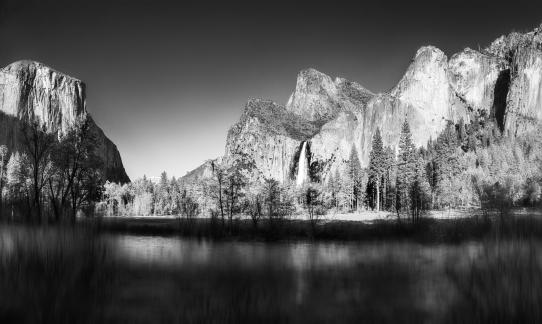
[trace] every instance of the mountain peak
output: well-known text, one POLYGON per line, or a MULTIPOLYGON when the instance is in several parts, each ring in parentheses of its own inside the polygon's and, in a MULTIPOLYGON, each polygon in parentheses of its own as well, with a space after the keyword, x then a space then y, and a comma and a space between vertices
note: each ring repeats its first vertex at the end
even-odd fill
POLYGON ((91 129, 96 135, 99 143, 98 154, 104 159, 104 172, 109 180, 113 181, 128 182, 129 179, 125 172, 120 155, 114 143, 109 140, 88 114, 86 110, 86 94, 84 82, 57 71, 42 63, 30 60, 22 60, 13 63, 0 70, 0 115, 10 122, 5 124, 11 131, 0 134, 0 144, 5 143, 9 144, 11 150, 17 150, 21 144, 14 141, 8 142, 7 134, 16 133, 20 130, 16 126, 17 120, 26 121, 37 121, 49 132, 61 135, 71 130, 80 118, 90 118, 91 129))
POLYGON ((78 82, 82 83, 82 81, 57 70, 40 62, 26 59, 27 60, 20 60, 12 63, 1 69, 0 71, 7 73, 20 73, 24 71, 34 74, 38 71, 42 71, 44 75, 48 75, 55 74, 66 79, 74 82, 78 82))
POLYGON ((329 76, 313 68, 310 68, 300 71, 297 77, 296 88, 290 97, 286 106, 287 110, 304 118, 310 121, 321 122, 326 122, 333 118, 341 111, 347 110, 349 111, 361 109, 373 95, 370 91, 358 84, 338 77, 334 80, 329 76))
POLYGON ((431 45, 427 45, 419 48, 416 53, 413 59, 413 60, 416 64, 416 62, 424 63, 430 60, 433 61, 447 61, 447 57, 445 53, 443 51, 436 47, 431 45))

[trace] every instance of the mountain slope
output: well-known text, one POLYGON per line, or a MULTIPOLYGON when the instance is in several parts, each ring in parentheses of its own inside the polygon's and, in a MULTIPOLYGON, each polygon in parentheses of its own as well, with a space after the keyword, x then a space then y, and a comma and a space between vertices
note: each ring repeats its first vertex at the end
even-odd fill
MULTIPOLYGON (((89 116, 86 110, 86 101, 85 84, 81 81, 54 70, 40 63, 32 61, 17 61, 0 70, 0 110, 3 130, 0 134, 0 142, 8 145, 11 150, 16 149, 20 142, 18 132, 18 121, 36 120, 41 124, 45 126, 48 131, 57 132, 61 135, 66 133, 75 123, 78 118, 89 116)), ((104 162, 105 173, 108 180, 118 182, 130 182, 124 169, 120 155, 116 146, 91 119, 91 129, 96 135, 99 143, 98 152, 104 162)))
POLYGON ((424 46, 418 50, 404 75, 394 88, 384 93, 374 94, 357 83, 340 78, 332 78, 314 69, 303 70, 298 75, 295 89, 285 107, 266 100, 249 101, 240 120, 229 132, 223 162, 227 162, 234 154, 243 153, 252 158, 261 175, 283 181, 294 180, 296 173, 301 148, 307 143, 311 178, 315 181, 325 181, 329 174, 342 167, 349 158, 352 148, 356 147, 362 165, 367 165, 373 135, 378 127, 381 131, 384 144, 396 148, 399 140, 401 125, 405 120, 409 122, 414 143, 418 147, 426 145, 430 139, 435 139, 448 123, 469 123, 476 118, 482 118, 495 123, 506 134, 513 136, 541 127, 542 114, 542 27, 524 34, 515 33, 500 37, 484 50, 478 51, 467 48, 449 58, 440 50, 432 46, 424 46))

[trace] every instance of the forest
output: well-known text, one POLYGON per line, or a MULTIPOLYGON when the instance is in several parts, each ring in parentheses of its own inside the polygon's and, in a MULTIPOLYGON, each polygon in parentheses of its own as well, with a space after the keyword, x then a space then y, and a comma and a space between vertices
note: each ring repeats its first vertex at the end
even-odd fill
POLYGON ((97 142, 96 137, 90 127, 90 120, 86 118, 80 118, 76 124, 65 133, 57 132, 48 132, 45 127, 37 122, 31 123, 21 123, 20 130, 22 140, 18 143, 17 150, 9 151, 6 145, 0 146, 0 189, 1 195, 0 216, 6 220, 20 221, 43 224, 50 223, 74 223, 77 216, 81 214, 92 215, 97 201, 101 199, 104 181, 101 158, 96 154, 97 142))
POLYGON ((542 172, 542 135, 539 130, 515 136, 503 135, 497 124, 487 116, 481 115, 466 125, 462 120, 457 124, 450 123, 438 137, 430 140, 425 147, 418 148, 414 146, 408 122, 403 123, 397 151, 384 145, 379 129, 373 136, 369 165, 365 168, 361 167, 355 147, 351 149, 350 159, 338 170, 322 181, 305 183, 301 186, 297 186, 294 179, 285 183, 254 176, 254 164, 248 156, 239 154, 227 166, 213 163, 213 178, 193 182, 168 177, 165 171, 156 183, 144 177, 128 184, 104 183, 103 198, 96 206, 97 214, 122 216, 177 215, 190 219, 203 215, 231 222, 236 216, 250 217, 256 226, 260 219, 286 218, 296 215, 304 215, 312 222, 317 222, 327 213, 353 213, 368 210, 383 211, 417 222, 427 210, 465 208, 487 208, 500 210, 522 206, 534 206, 540 203, 542 172))

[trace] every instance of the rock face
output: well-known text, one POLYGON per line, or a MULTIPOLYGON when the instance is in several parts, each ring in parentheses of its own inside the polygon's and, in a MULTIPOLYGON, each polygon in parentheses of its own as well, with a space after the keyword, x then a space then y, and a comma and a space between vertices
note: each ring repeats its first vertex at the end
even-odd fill
POLYGON ((239 153, 247 154, 254 160, 256 167, 263 177, 279 179, 287 179, 294 166, 294 157, 300 148, 302 142, 308 140, 318 132, 318 126, 278 104, 268 100, 252 99, 246 104, 241 120, 228 131, 225 159, 239 153))
POLYGON ((295 89, 285 107, 270 101, 256 100, 249 101, 239 122, 233 126, 228 134, 224 162, 239 152, 252 157, 261 176, 274 178, 280 181, 295 181, 300 163, 300 152, 305 145, 311 181, 326 181, 329 175, 348 161, 352 148, 356 147, 362 166, 367 166, 373 134, 379 127, 385 145, 397 148, 402 123, 407 119, 411 129, 414 143, 419 147, 436 138, 448 123, 468 123, 475 117, 493 118, 503 132, 512 136, 536 127, 542 122, 542 27, 525 34, 514 33, 499 38, 481 52, 467 48, 449 58, 440 50, 431 46, 425 46, 418 50, 404 76, 392 90, 375 95, 357 83, 340 78, 332 78, 313 69, 301 71, 298 75, 295 89))
POLYGON ((509 74, 509 91, 507 92, 503 122, 505 132, 510 135, 515 135, 525 132, 534 127, 539 127, 542 119, 542 25, 530 32, 524 34, 516 33, 512 33, 506 36, 502 36, 493 42, 486 50, 490 54, 505 60, 508 64, 509 74))
POLYGON ((340 78, 333 80, 328 76, 314 69, 308 69, 300 72, 297 77, 296 88, 290 97, 286 106, 287 110, 297 114, 310 121, 321 123, 335 118, 340 111, 356 111, 360 109, 372 98, 373 94, 359 84, 340 78))
MULTIPOLYGON (((19 121, 37 120, 41 124, 50 132, 58 132, 59 136, 66 133, 75 123, 78 118, 90 118, 86 110, 86 102, 85 85, 81 81, 58 72, 40 63, 32 61, 18 61, 0 70, 0 110, 3 130, 0 134, 0 143, 6 143, 12 149, 16 149, 19 142, 18 125, 19 121)), ((120 182, 130 182, 124 169, 120 155, 114 143, 109 140, 91 118, 91 127, 95 133, 99 142, 98 152, 104 161, 105 173, 108 180, 120 182)))

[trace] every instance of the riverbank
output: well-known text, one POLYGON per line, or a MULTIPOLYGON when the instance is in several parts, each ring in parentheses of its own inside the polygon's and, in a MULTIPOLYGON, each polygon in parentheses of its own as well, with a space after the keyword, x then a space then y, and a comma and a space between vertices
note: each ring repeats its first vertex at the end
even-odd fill
POLYGON ((534 237, 542 238, 542 217, 521 211, 503 216, 497 213, 487 214, 478 213, 468 217, 437 218, 425 217, 414 223, 407 219, 399 219, 390 217, 368 221, 322 220, 316 224, 306 220, 291 219, 275 221, 262 220, 255 225, 250 219, 234 219, 231 224, 226 219, 223 223, 220 219, 201 219, 168 218, 108 217, 87 221, 101 231, 111 233, 192 237, 196 238, 238 241, 299 241, 387 241, 400 240, 423 243, 457 243, 484 240, 497 237, 501 238, 534 237))

